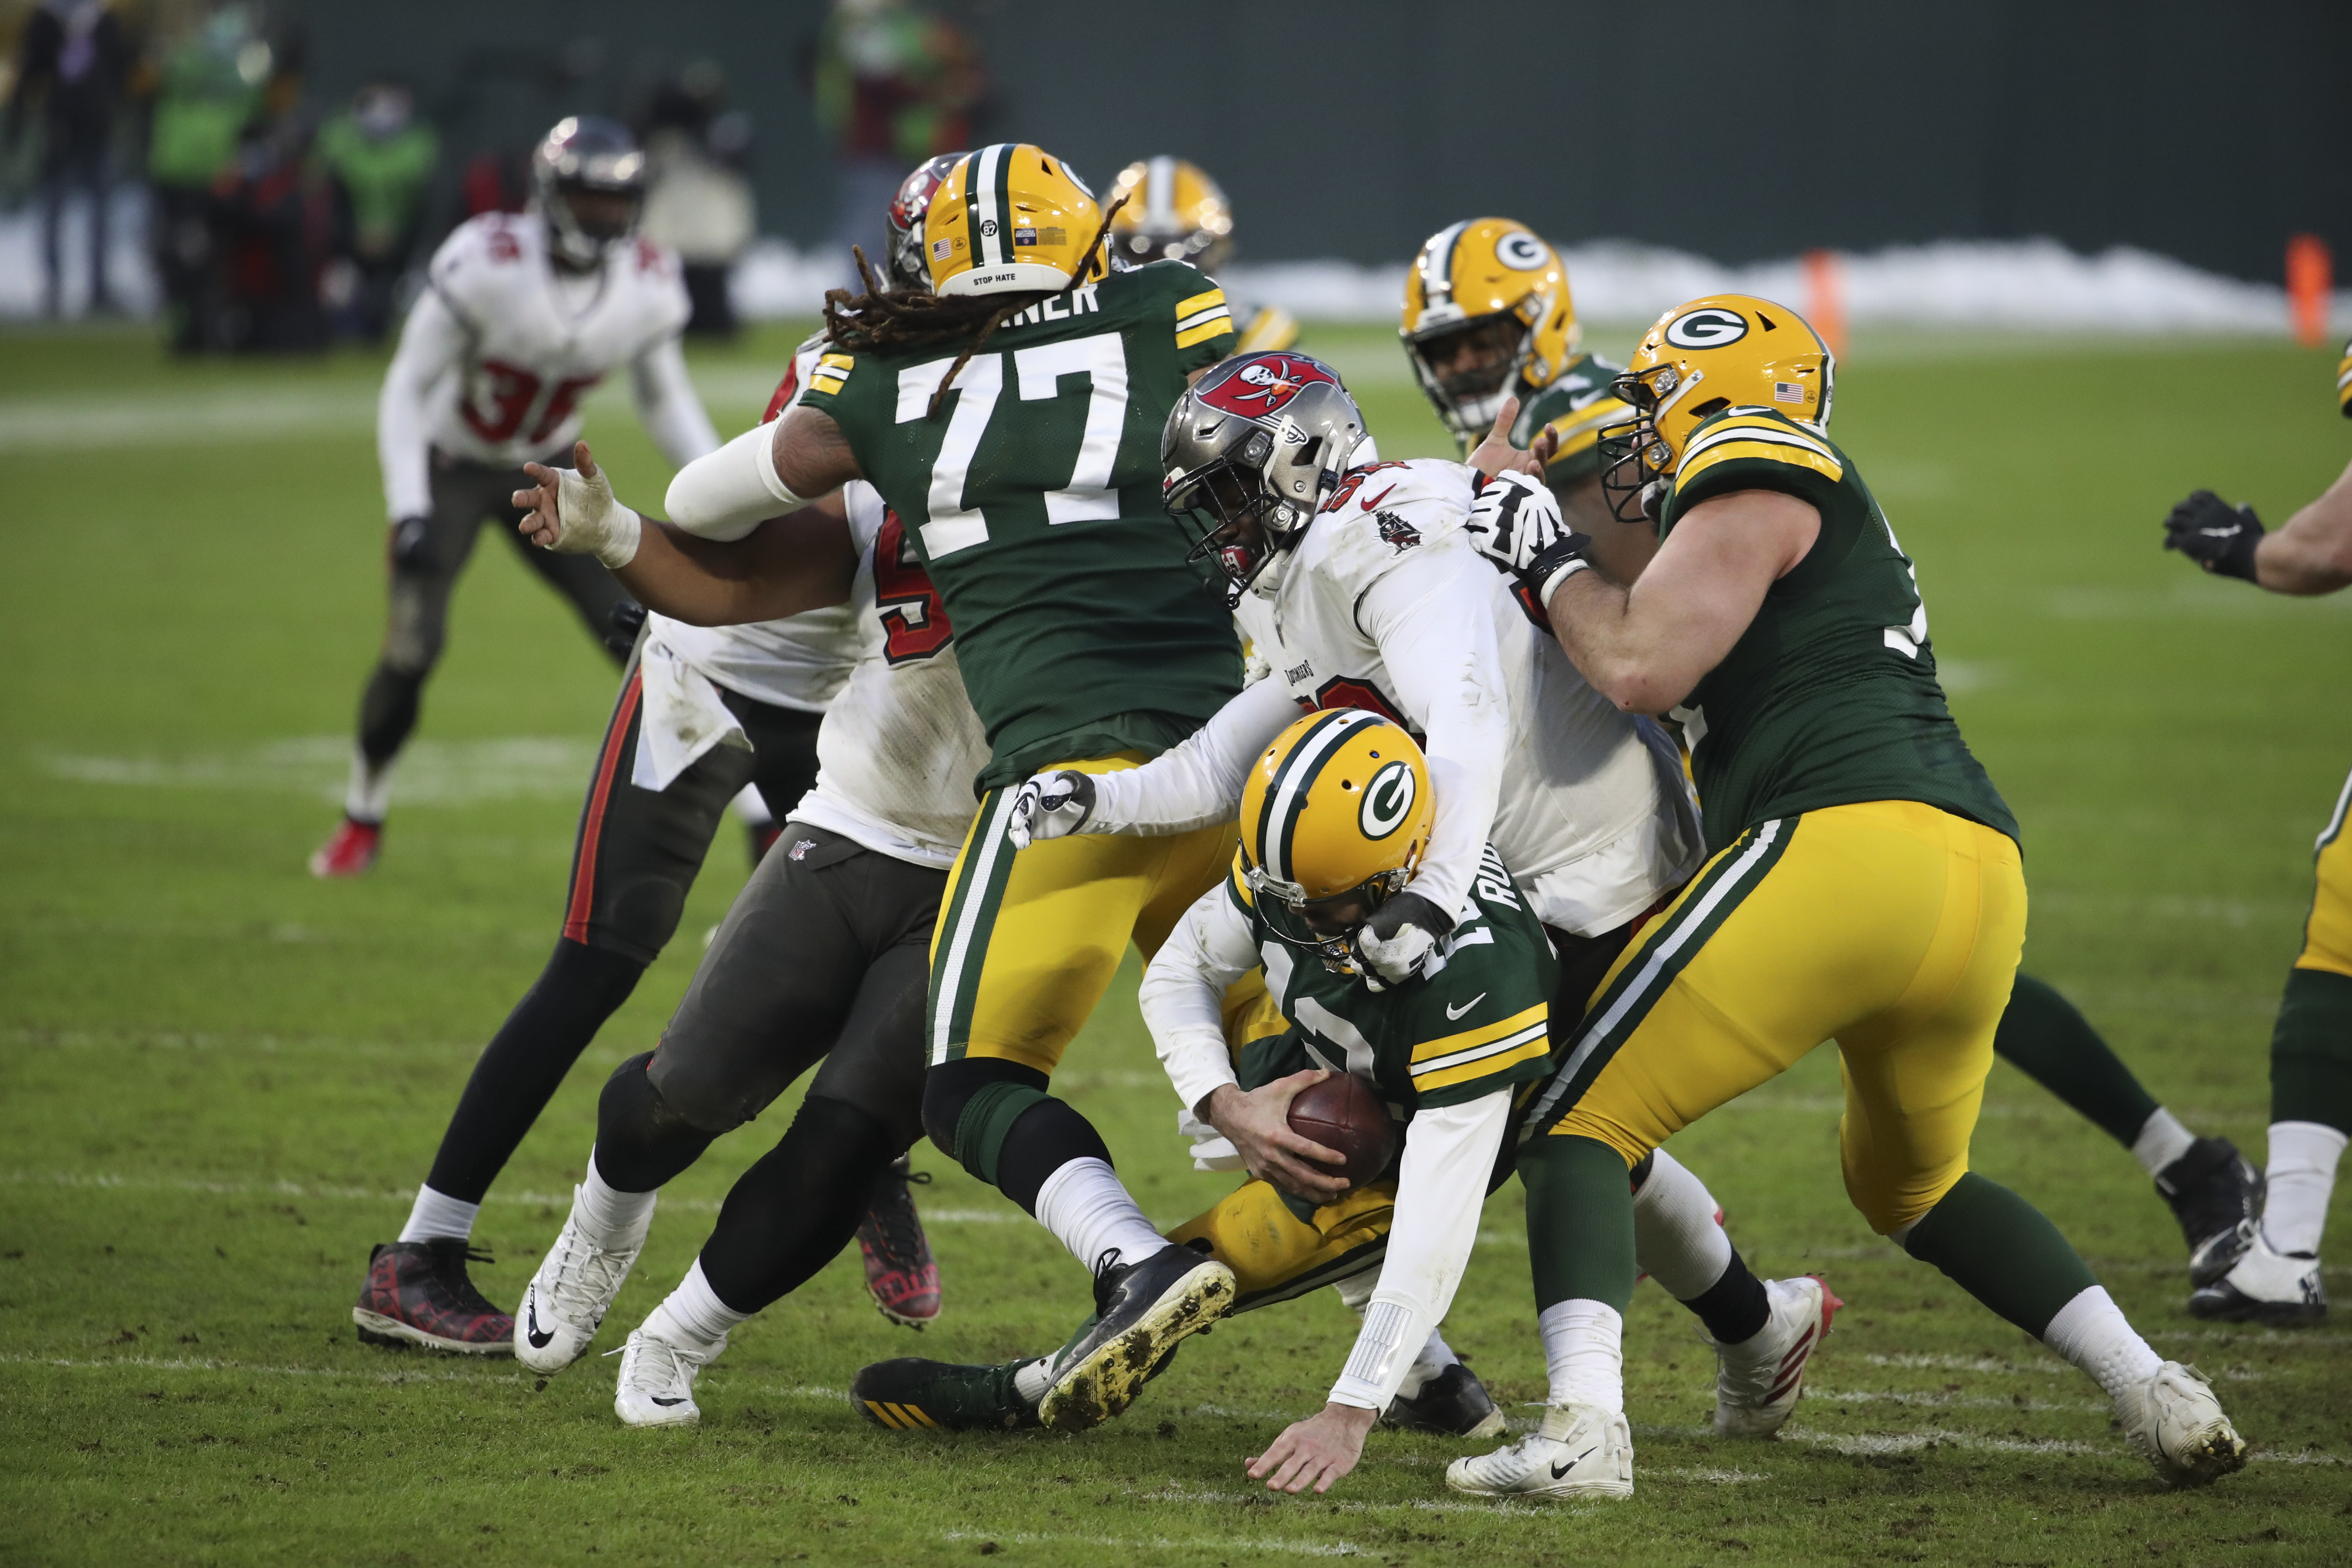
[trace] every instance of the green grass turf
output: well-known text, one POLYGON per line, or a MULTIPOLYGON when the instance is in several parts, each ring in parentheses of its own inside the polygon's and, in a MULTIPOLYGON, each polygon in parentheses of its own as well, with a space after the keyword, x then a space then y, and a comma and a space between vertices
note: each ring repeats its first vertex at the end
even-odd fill
MULTIPOLYGON (((1734 1447, 1706 1436, 1711 1366, 1685 1313, 1645 1286, 1630 1317, 1627 1363, 1641 1491, 1631 1504, 1555 1511, 1454 1500, 1439 1479, 1457 1444, 1386 1435, 1329 1500, 1270 1500, 1244 1479, 1243 1459, 1321 1398, 1353 1328, 1329 1294, 1236 1321, 1190 1350, 1129 1418, 1087 1436, 888 1435, 860 1424, 839 1394, 860 1363, 897 1353, 991 1360, 1053 1345, 1087 1303, 1084 1273, 1008 1205, 925 1150, 947 1312, 919 1339, 875 1315, 847 1259, 745 1328, 703 1384, 698 1433, 635 1434, 610 1415, 611 1363, 592 1359, 556 1379, 357 1345, 347 1316, 369 1244, 394 1235, 474 1057, 552 942, 584 758, 611 700, 612 669, 501 544, 481 542, 379 873, 353 886, 312 882, 301 860, 331 824, 342 742, 380 626, 381 521, 369 415, 379 361, 176 365, 131 331, 0 338, 0 547, 8 564, 0 730, 0 1558, 11 1562, 492 1562, 1241 1563, 1349 1552, 1395 1563, 2340 1563, 2352 1555, 2352 1334, 2215 1331, 2187 1318, 2179 1237, 2127 1155, 2005 1067, 1995 1072, 1976 1163, 2047 1207, 2162 1351, 2209 1369, 2262 1461, 2208 1494, 2167 1495, 2121 1444, 2089 1383, 1871 1236, 1843 1201, 1835 1161, 1836 1069, 1825 1052, 1677 1139, 1760 1271, 1823 1270, 1850 1302, 1786 1442, 1734 1447)), ((2188 1121, 2261 1152, 2268 1023, 2309 890, 2309 847, 2347 766, 2340 680, 2352 599, 2294 604, 2201 577, 2154 547, 2164 509, 2198 483, 2253 500, 2274 522, 2332 479, 2349 448, 2321 356, 2259 343, 1992 345, 1865 336, 1842 386, 1837 428, 1916 556, 1961 720, 2024 824, 2034 908, 2029 964, 2069 991, 2188 1121)), ((484 1210, 485 1288, 510 1303, 559 1225, 610 1066, 651 1043, 744 868, 731 829, 692 900, 682 933, 569 1080, 484 1210)), ((1128 973, 1071 1054, 1059 1087, 1102 1127, 1147 1208, 1175 1223, 1228 1182, 1189 1171, 1128 973)), ((1543 1396, 1516 1187, 1496 1196, 1447 1331, 1507 1404, 1543 1396)), ((788 1121, 786 1102, 676 1184, 604 1341, 638 1321, 687 1267, 729 1182, 788 1121)), ((1354 376, 1391 456, 1442 449, 1386 332, 1313 333, 1354 376)), ((793 334, 776 328, 696 361, 723 425, 752 416, 793 334)), ((667 475, 620 401, 606 399, 591 426, 625 495, 653 499, 667 475)))

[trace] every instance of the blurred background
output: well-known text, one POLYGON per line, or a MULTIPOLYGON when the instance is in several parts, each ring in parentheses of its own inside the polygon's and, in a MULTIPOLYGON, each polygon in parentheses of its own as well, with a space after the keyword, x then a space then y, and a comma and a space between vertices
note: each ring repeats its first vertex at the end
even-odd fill
POLYGON ((2309 334, 2329 331, 2331 258, 2352 247, 2352 163, 2342 156, 2343 68, 2352 55, 2352 7, 2320 0, 1888 7, 1851 0, 1774 9, 1703 0, 1666 9, 1495 0, 1472 15, 1405 0, 1106 7, 1061 0, 788 0, 776 4, 412 0, 397 11, 312 0, 0 0, 7 124, 0 161, 0 316, 152 318, 180 351, 299 350, 383 332, 436 239, 472 212, 520 205, 530 142, 565 112, 610 113, 649 138, 658 172, 647 226, 692 265, 698 331, 811 312, 904 171, 931 153, 1006 138, 1047 144, 1101 185, 1131 159, 1165 151, 1192 159, 1222 182, 1236 210, 1235 288, 1307 318, 1377 321, 1392 312, 1402 265, 1427 234, 1472 210, 1517 215, 1563 247, 1585 316, 1630 321, 1722 282, 1783 296, 1830 285, 1853 321, 2149 331, 2289 330, 2291 246, 2309 334))

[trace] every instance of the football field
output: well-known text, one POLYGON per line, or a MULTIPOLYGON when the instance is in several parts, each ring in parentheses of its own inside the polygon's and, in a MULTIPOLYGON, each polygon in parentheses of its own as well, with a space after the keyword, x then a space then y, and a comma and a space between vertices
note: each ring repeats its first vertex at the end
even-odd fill
MULTIPOLYGON (((899 1354, 986 1362, 1052 1349, 1090 1306, 1087 1277, 1043 1230, 925 1144, 914 1159, 947 1304, 919 1338, 867 1303, 854 1251, 749 1325, 698 1386, 698 1430, 635 1432, 613 1417, 613 1363, 591 1356, 559 1377, 358 1344, 349 1313, 372 1245, 394 1236, 474 1058, 553 944, 579 800, 615 684, 613 667, 499 540, 480 539, 373 877, 326 885, 302 864, 336 820, 353 710, 381 629, 383 528, 372 419, 380 358, 182 365, 133 331, 0 336, 0 1563, 488 1563, 1245 1564, 1354 1555, 1393 1563, 2340 1563, 2352 1560, 2352 1310, 2304 1334, 2211 1327, 2191 1320, 2179 1232, 2129 1154, 2005 1065, 1994 1072, 1973 1163, 2046 1209, 2160 1352, 2210 1373, 2254 1460, 2207 1493, 2167 1493, 2125 1443, 2093 1384, 1870 1232, 1844 1201, 1837 1164, 1838 1068, 1829 1049, 1675 1139, 1759 1275, 1822 1272, 1847 1303, 1782 1440, 1739 1446, 1711 1436, 1713 1360, 1684 1310, 1645 1283, 1627 1317, 1626 1387, 1637 1452, 1634 1500, 1560 1509, 1459 1499, 1441 1480, 1457 1442, 1378 1432, 1359 1471, 1322 1500, 1269 1497, 1241 1468, 1282 1426, 1318 1408, 1356 1330, 1332 1292, 1234 1320, 1190 1347, 1126 1418, 1086 1436, 890 1434, 859 1421, 844 1393, 861 1363, 899 1354)), ((2255 342, 2063 342, 1879 334, 1842 364, 1833 432, 1883 501, 1917 569, 1952 706, 2022 824, 2032 910, 2026 966, 2065 990, 2182 1120, 2263 1158, 2270 1024, 2311 889, 2311 847, 2352 763, 2352 596, 2294 602, 2200 574, 2156 548, 2168 506, 2199 484, 2252 503, 2273 527, 2338 474, 2352 441, 2328 395, 2332 355, 2255 342)), ((482 1211, 483 1291, 510 1308, 562 1221, 611 1068, 652 1045, 747 866, 730 824, 667 952, 583 1059, 482 1211)), ((1055 1082, 1104 1132, 1138 1198, 1165 1225, 1204 1208, 1234 1178, 1194 1173, 1135 1004, 1133 959, 1055 1082)), ((1495 1195, 1445 1332, 1514 1416, 1532 1418, 1546 1391, 1516 1184, 1495 1195)), ((788 1124, 795 1092, 673 1184, 597 1348, 614 1349, 688 1267, 730 1184, 788 1124)), ((1305 338, 1349 377, 1389 457, 1449 451, 1388 331, 1338 327, 1305 338)), ((755 418, 798 331, 773 326, 693 362, 722 431, 755 418)), ((668 472, 617 395, 594 404, 589 430, 623 497, 656 508, 668 472)), ((2352 1300, 2352 1197, 2338 1188, 2328 1286, 2352 1300)))

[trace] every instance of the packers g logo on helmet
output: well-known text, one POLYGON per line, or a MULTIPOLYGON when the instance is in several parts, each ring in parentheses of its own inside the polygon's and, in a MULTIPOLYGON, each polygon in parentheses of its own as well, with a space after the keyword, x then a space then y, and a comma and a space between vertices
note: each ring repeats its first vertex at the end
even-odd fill
MULTIPOLYGON (((1102 226, 1101 209, 1083 180, 1055 157, 1032 143, 1000 143, 963 155, 932 195, 923 223, 924 249, 934 290, 944 297, 1060 289, 1071 285, 1102 226)), ((1097 253, 1097 270, 1108 270, 1108 240, 1097 253)))
POLYGON ((1696 299, 1664 313, 1651 328, 1611 390, 1636 412, 1633 420, 1604 427, 1600 434, 1602 489, 1613 515, 1629 523, 1656 518, 1692 431, 1700 422, 1730 406, 1770 408, 1825 436, 1832 401, 1835 360, 1825 343, 1799 314, 1777 303, 1748 295, 1723 295, 1696 299))
POLYGON ((1402 727, 1365 710, 1335 708, 1310 714, 1287 727, 1254 763, 1245 781, 1241 808, 1239 868, 1244 885, 1270 928, 1286 942, 1315 951, 1335 970, 1350 967, 1353 930, 1316 930, 1308 920, 1315 905, 1350 907, 1358 922, 1408 882, 1426 852, 1434 816, 1425 762, 1419 747, 1402 727))
POLYGON ((1517 382, 1532 388, 1548 384, 1570 362, 1581 337, 1564 270, 1554 249, 1523 224, 1489 216, 1456 223, 1429 238, 1408 271, 1399 333, 1418 378, 1448 427, 1465 444, 1484 434, 1517 382))

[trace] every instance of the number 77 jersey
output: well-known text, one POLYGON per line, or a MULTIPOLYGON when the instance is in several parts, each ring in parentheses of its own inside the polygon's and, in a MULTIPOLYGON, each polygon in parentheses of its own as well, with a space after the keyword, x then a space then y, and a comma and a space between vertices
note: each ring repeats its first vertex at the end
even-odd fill
POLYGON ((1218 287, 1187 264, 1166 260, 1048 299, 1007 321, 958 373, 936 418, 927 412, 959 353, 954 342, 898 353, 824 352, 814 367, 802 402, 835 420, 867 478, 900 518, 953 623, 965 686, 992 748, 980 789, 1016 782, 1041 765, 1129 751, 1156 753, 1196 730, 1239 686, 1241 662, 1230 616, 1184 558, 1189 545, 1160 503, 1159 437, 1189 374, 1231 353, 1235 336, 1218 287))

